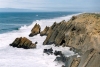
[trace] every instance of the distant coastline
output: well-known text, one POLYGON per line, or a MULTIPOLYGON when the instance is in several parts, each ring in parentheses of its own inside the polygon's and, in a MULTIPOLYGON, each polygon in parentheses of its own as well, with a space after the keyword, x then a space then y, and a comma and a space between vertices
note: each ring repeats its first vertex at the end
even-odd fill
POLYGON ((63 11, 61 10, 57 11, 59 10, 55 11, 51 11, 45 10, 47 11, 43 10, 39 10, 41 11, 37 10, 27 9, 21 9, 17 8, 19 9, 15 8, 0 8, 0 12, 75 12, 80 13, 82 11, 63 11))

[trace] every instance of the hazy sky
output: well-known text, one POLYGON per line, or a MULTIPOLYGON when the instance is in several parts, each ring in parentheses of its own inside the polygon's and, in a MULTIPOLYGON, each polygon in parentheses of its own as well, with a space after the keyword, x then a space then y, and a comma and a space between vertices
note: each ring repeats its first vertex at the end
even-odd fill
POLYGON ((99 7, 100 3, 100 0, 0 0, 0 8, 14 8, 29 9, 41 11, 100 11, 100 5, 99 7))

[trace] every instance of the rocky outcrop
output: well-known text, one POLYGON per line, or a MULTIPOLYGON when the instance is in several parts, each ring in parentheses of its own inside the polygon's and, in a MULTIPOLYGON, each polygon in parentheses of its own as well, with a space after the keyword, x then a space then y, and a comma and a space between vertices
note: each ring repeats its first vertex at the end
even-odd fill
POLYGON ((30 35, 29 33, 29 37, 31 37, 40 33, 41 28, 39 24, 36 23, 34 27, 32 29, 30 35))
POLYGON ((49 29, 50 28, 46 26, 44 30, 40 32, 40 36, 48 35, 47 34, 47 33, 49 29))
MULTIPOLYGON (((53 43, 57 46, 64 46, 71 47, 71 51, 72 50, 75 52, 80 54, 82 56, 80 57, 73 56, 67 57, 66 56, 66 61, 64 61, 65 65, 63 66, 68 67, 100 67, 100 63, 99 65, 100 59, 100 49, 99 51, 100 45, 100 40, 99 42, 100 38, 100 14, 90 13, 83 13, 85 14, 81 14, 77 16, 73 16, 70 20, 66 22, 67 21, 62 21, 59 23, 54 23, 50 28, 49 26, 49 30, 46 33, 47 36, 44 42, 43 43, 44 45, 53 44, 53 43)), ((61 56, 60 59, 62 60, 61 56)), ((58 59, 60 58, 58 57, 57 57, 58 59)))
POLYGON ((22 38, 23 37, 17 38, 16 38, 12 44, 9 45, 11 46, 19 48, 22 48, 27 49, 36 48, 36 42, 35 44, 31 43, 33 42, 31 41, 25 37, 22 38))
POLYGON ((58 23, 57 25, 56 21, 49 29, 47 33, 45 34, 47 34, 47 38, 46 39, 43 43, 44 45, 47 44, 51 44, 55 42, 55 39, 58 34, 59 33, 57 29, 61 23, 58 23))
POLYGON ((77 49, 77 53, 78 51, 78 50, 82 53, 84 54, 86 51, 91 49, 92 48, 97 49, 95 50, 100 51, 99 49, 100 47, 100 40, 99 42, 100 38, 100 25, 99 27, 100 23, 100 16, 99 14, 89 13, 83 13, 85 14, 81 14, 77 16, 73 16, 70 20, 66 22, 67 21, 62 21, 59 23, 54 23, 49 29, 47 33, 47 36, 44 42, 43 43, 44 45, 49 44, 55 43, 57 46, 63 45, 62 46, 74 47, 73 48, 77 49))
POLYGON ((65 67, 100 67, 100 63, 99 65, 100 59, 100 53, 97 51, 93 49, 91 49, 87 51, 80 57, 78 57, 74 55, 74 56, 67 57, 65 62, 63 63, 65 63, 65 67))
POLYGON ((65 67, 77 67, 78 66, 80 62, 80 58, 79 58, 75 55, 73 56, 67 57, 65 64, 65 67))

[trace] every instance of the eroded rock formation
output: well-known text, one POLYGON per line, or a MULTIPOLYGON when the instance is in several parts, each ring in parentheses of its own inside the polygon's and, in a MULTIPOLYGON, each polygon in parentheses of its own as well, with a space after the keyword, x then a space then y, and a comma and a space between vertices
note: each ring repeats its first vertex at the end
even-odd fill
POLYGON ((31 37, 40 33, 41 28, 39 24, 36 23, 34 27, 32 29, 30 34, 28 35, 31 37))
POLYGON ((51 26, 46 34, 47 34, 47 36, 44 42, 43 41, 44 46, 46 44, 50 44, 54 43, 58 46, 60 46, 60 45, 72 47, 76 49, 81 50, 82 53, 86 52, 86 51, 91 49, 92 48, 97 49, 95 50, 100 51, 99 49, 100 47, 100 40, 99 42, 100 38, 100 25, 99 27, 100 23, 100 15, 96 14, 92 14, 86 13, 85 14, 81 14, 77 16, 72 17, 68 22, 64 21, 62 21, 59 23, 55 23, 51 26))
POLYGON ((67 60, 66 58, 67 62, 65 61, 64 64, 65 62, 65 67, 100 67, 100 63, 99 65, 100 59, 100 48, 99 50, 100 46, 100 14, 90 13, 83 13, 85 14, 81 14, 77 16, 73 16, 70 20, 66 22, 67 21, 62 21, 59 23, 55 23, 50 27, 49 28, 47 32, 44 33, 47 35, 47 36, 44 42, 43 43, 44 45, 53 44, 53 43, 57 46, 64 46, 71 47, 73 51, 77 53, 77 52, 81 55, 80 59, 79 57, 68 57, 67 60))
POLYGON ((36 48, 36 44, 33 44, 32 41, 31 41, 25 37, 22 38, 21 36, 20 38, 16 38, 12 44, 9 45, 11 46, 21 48, 27 49, 36 48))
POLYGON ((47 34, 47 33, 49 29, 50 28, 46 26, 44 30, 40 32, 40 36, 48 35, 47 34))

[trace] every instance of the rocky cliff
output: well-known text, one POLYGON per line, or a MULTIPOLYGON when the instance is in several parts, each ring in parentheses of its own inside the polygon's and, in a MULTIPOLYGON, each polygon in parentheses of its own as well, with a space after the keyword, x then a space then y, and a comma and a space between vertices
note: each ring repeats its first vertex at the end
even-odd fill
POLYGON ((71 47, 71 48, 74 52, 78 52, 81 56, 80 58, 76 57, 73 58, 69 57, 65 63, 65 67, 100 67, 100 63, 99 65, 100 59, 100 48, 99 50, 100 46, 100 14, 88 13, 83 13, 85 14, 81 14, 77 16, 73 16, 70 20, 66 22, 67 21, 61 21, 60 23, 56 23, 56 22, 50 27, 46 27, 42 32, 41 31, 42 35, 47 35, 47 36, 44 42, 42 43, 45 45, 49 45, 54 43, 57 46, 64 46, 71 47))
POLYGON ((100 25, 99 27, 100 23, 100 16, 99 14, 95 14, 85 13, 86 14, 81 14, 77 16, 73 16, 70 20, 66 22, 67 21, 61 21, 60 23, 56 23, 56 21, 48 30, 47 27, 41 32, 45 32, 43 33, 47 35, 47 36, 44 42, 43 41, 44 46, 46 44, 50 44, 54 43, 58 46, 62 45, 63 46, 73 47, 74 48, 81 51, 82 53, 86 52, 86 51, 91 49, 93 48, 97 50, 98 51, 100 51, 99 49, 100 47, 100 40, 99 42, 100 38, 100 25))
MULTIPOLYGON (((43 45, 49 45, 54 43, 56 47, 57 46, 63 46, 72 48, 69 50, 72 50, 80 55, 82 57, 73 56, 67 57, 63 55, 65 54, 61 54, 61 56, 60 57, 56 57, 56 59, 60 60, 65 64, 61 67, 100 67, 100 49, 99 51, 100 45, 100 40, 99 42, 100 38, 100 14, 90 13, 85 13, 83 14, 79 14, 81 15, 74 16, 68 21, 66 21, 64 20, 59 23, 54 22, 54 23, 51 27, 47 27, 47 25, 44 30, 40 32, 41 27, 40 26, 39 24, 35 24, 35 25, 31 31, 30 35, 29 35, 30 37, 36 35, 40 33, 40 36, 44 36, 45 34, 47 36, 44 42, 43 41, 43 45)), ((9 45, 15 47, 28 49, 32 48, 36 48, 36 42, 34 45, 30 40, 25 37, 19 37, 21 38, 16 38, 14 42, 11 44, 9 45)))

